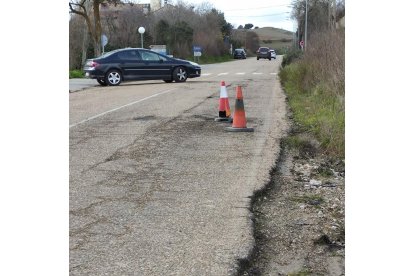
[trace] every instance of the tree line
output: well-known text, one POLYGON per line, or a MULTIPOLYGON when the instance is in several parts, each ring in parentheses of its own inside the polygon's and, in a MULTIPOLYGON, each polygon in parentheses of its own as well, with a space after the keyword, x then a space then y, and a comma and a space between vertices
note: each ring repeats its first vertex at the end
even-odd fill
MULTIPOLYGON (((166 4, 160 9, 152 11, 148 10, 146 6, 119 0, 69 0, 69 11, 71 15, 69 23, 69 58, 70 69, 80 69, 87 58, 95 57, 102 55, 101 35, 106 34, 109 43, 105 46, 105 52, 115 49, 129 47, 141 47, 141 37, 137 30, 141 26, 146 29, 143 37, 145 49, 152 45, 167 45, 168 54, 181 58, 189 58, 192 54, 192 45, 202 46, 203 55, 217 56, 229 53, 230 43, 235 48, 245 46, 251 47, 251 51, 256 51, 258 43, 258 38, 256 34, 247 30, 244 38, 233 34, 233 26, 225 19, 224 14, 208 3, 204 3, 197 6, 191 5, 181 2, 175 5, 166 4)), ((253 27, 250 23, 245 25, 246 29, 253 27)))

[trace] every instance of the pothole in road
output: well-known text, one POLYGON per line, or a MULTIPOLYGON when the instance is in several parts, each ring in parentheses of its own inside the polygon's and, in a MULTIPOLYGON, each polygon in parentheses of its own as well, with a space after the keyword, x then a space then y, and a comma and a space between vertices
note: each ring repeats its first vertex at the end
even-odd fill
POLYGON ((193 115, 193 118, 198 119, 200 119, 204 121, 210 121, 214 120, 214 117, 207 115, 199 115, 195 114, 197 115, 193 115))

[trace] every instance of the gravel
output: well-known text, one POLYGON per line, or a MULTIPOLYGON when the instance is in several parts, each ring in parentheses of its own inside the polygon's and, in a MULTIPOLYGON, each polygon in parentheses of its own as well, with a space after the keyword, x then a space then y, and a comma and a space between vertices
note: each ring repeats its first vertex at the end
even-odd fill
POLYGON ((252 211, 254 215, 255 229, 254 233, 256 245, 248 258, 240 261, 240 275, 345 275, 345 205, 345 173, 343 161, 329 161, 327 157, 322 155, 311 156, 295 151, 284 146, 276 166, 271 173, 271 179, 266 188, 256 193, 253 200, 252 211), (324 172, 328 168, 333 172, 330 174, 320 173, 322 167, 324 172))

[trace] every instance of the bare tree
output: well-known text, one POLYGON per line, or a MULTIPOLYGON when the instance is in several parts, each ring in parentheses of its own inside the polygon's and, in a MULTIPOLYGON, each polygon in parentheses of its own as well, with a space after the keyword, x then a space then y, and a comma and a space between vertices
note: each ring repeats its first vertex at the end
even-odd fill
POLYGON ((95 56, 100 56, 101 52, 101 41, 102 29, 100 13, 100 5, 104 3, 114 3, 115 5, 121 1, 117 0, 70 0, 69 5, 70 13, 77 14, 81 16, 85 19, 89 32, 93 41, 94 48, 94 52, 95 56), (91 3, 92 9, 88 8, 91 3))
POLYGON ((111 5, 101 9, 102 25, 102 29, 109 37, 108 49, 128 47, 140 47, 139 33, 137 31, 138 27, 143 26, 146 30, 144 34, 144 41, 150 32, 149 26, 150 26, 149 20, 145 14, 143 8, 137 5, 126 3, 128 4, 120 4, 116 10, 111 5))

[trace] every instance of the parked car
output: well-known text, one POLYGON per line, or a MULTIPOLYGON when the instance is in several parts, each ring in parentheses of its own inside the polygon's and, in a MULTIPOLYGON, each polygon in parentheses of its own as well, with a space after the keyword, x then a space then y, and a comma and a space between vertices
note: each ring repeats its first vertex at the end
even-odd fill
POLYGON ((271 49, 270 48, 269 52, 270 50, 271 58, 276 59, 276 54, 275 50, 271 49))
POLYGON ((267 47, 261 47, 257 50, 256 54, 257 52, 257 60, 258 60, 262 58, 268 59, 271 60, 271 56, 270 49, 267 47))
POLYGON ((163 80, 168 83, 174 82, 184 82, 189 78, 201 77, 201 67, 196 63, 189 61, 169 57, 146 49, 138 48, 125 48, 108 52, 97 58, 88 59, 84 67, 86 77, 96 79, 98 83, 104 86, 108 85, 113 86, 119 85, 122 81, 147 80, 163 80))
POLYGON ((235 49, 233 55, 235 60, 236 59, 246 59, 246 53, 244 49, 235 49))

